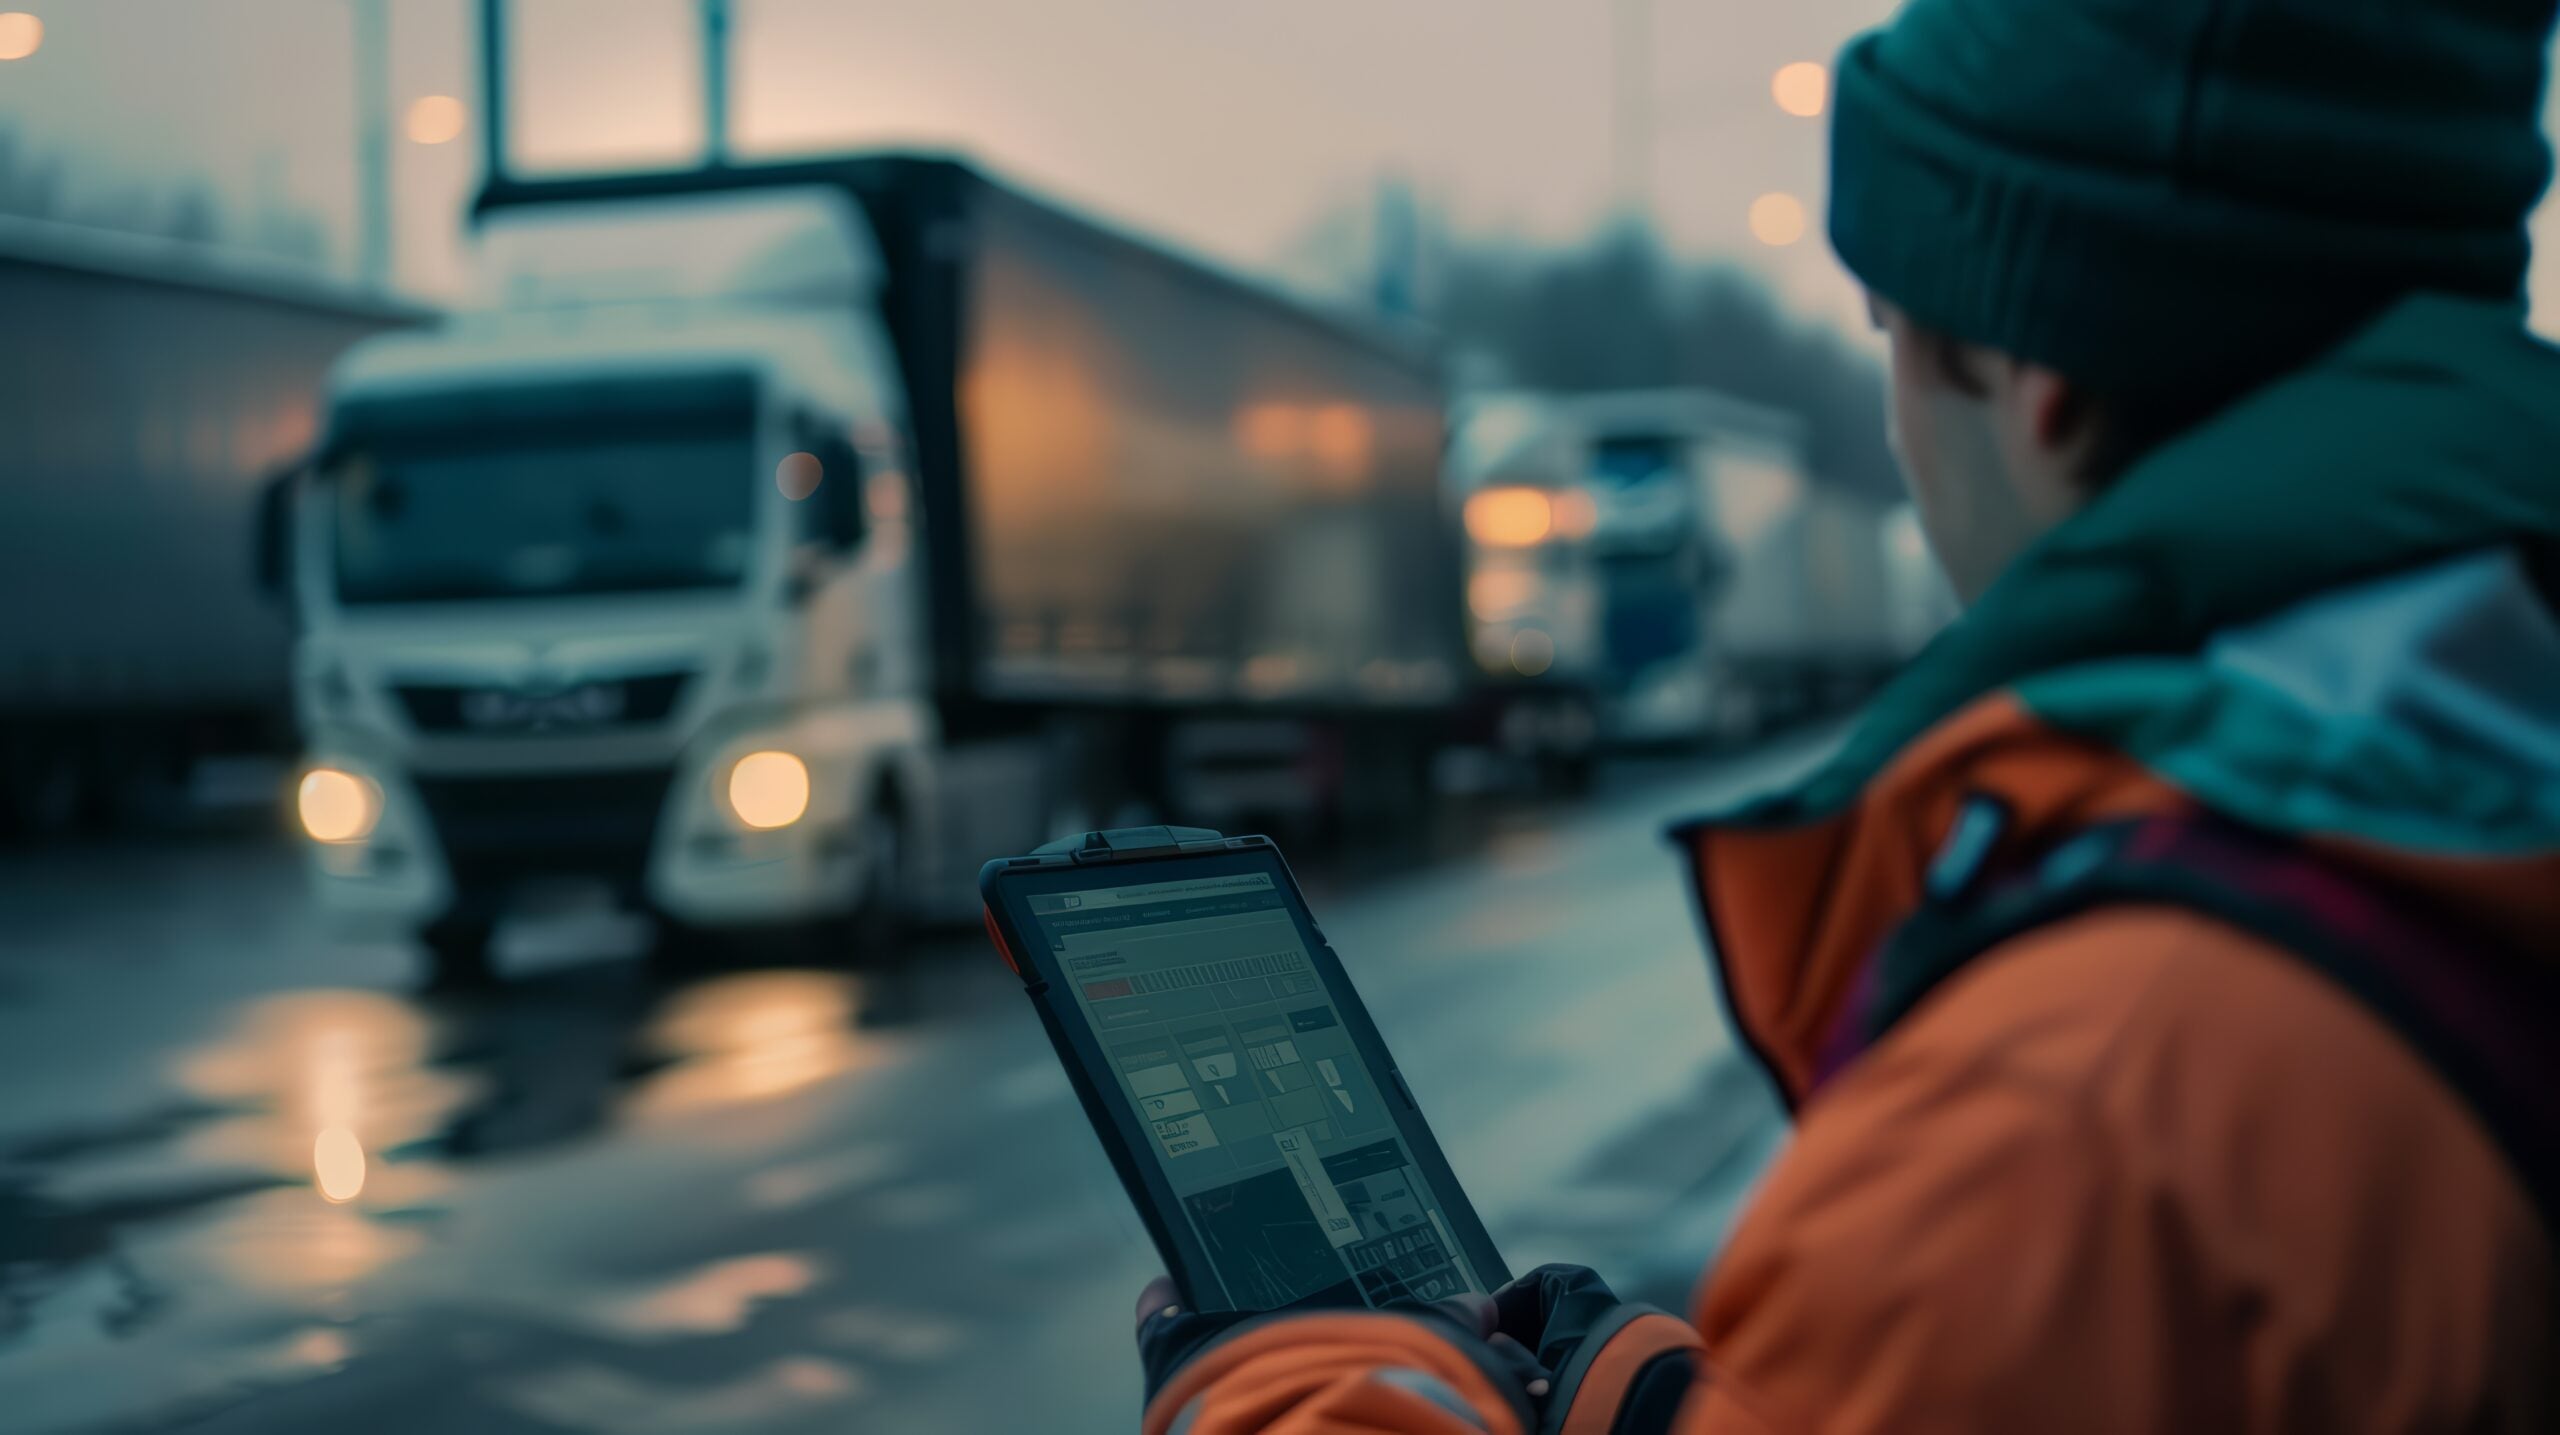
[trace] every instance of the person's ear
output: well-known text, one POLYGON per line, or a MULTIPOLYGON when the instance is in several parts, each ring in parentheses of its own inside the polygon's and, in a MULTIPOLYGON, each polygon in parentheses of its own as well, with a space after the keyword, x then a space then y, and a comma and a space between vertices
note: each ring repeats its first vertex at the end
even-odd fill
POLYGON ((2077 472, 2096 451, 2101 439, 2101 415, 2086 391, 2056 371, 2031 362, 2017 362, 2010 376, 2016 411, 2025 429, 2023 436, 2041 461, 2037 467, 2069 473, 2077 472))

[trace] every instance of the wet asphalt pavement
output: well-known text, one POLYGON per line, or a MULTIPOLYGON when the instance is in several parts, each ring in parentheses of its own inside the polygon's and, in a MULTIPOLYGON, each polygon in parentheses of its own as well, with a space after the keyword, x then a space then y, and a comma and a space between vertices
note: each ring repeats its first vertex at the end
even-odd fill
MULTIPOLYGON (((845 970, 728 967, 670 977, 623 953, 639 934, 595 918, 522 931, 504 988, 471 998, 420 995, 403 946, 334 937, 305 906, 293 852, 280 843, 196 837, 0 853, 0 1421, 13 1430, 648 1432, 1129 1431, 1139 1400, 1128 1307, 1155 1262, 1018 989, 973 933, 934 938, 893 968, 845 970)), ((1724 1035, 1664 822, 1811 755, 1805 739, 1745 759, 1621 769, 1580 803, 1513 803, 1469 813, 1426 858, 1302 862, 1310 896, 1511 1267, 1576 1258, 1657 1299, 1678 1303, 1778 1134, 1766 1097, 1724 1035)))

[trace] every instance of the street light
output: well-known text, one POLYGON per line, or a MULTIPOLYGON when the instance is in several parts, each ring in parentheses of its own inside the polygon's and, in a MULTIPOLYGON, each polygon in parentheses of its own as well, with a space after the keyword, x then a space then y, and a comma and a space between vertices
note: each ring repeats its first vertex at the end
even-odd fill
POLYGON ((425 146, 444 144, 458 137, 467 125, 467 110, 460 100, 448 95, 435 94, 421 97, 408 108, 405 125, 406 136, 414 143, 425 146))
POLYGON ((1789 115, 1801 118, 1812 118, 1823 114, 1828 102, 1829 75, 1825 65, 1810 61, 1798 61, 1779 67, 1772 79, 1772 96, 1779 109, 1789 115))
POLYGON ((22 60, 33 55, 42 47, 44 26, 40 18, 28 12, 0 12, 0 61, 22 60))
POLYGON ((1748 214, 1748 224, 1755 238, 1769 247, 1783 247, 1794 244, 1804 236, 1808 226, 1806 210, 1802 202, 1793 195, 1782 192, 1769 192, 1761 195, 1752 202, 1748 214))

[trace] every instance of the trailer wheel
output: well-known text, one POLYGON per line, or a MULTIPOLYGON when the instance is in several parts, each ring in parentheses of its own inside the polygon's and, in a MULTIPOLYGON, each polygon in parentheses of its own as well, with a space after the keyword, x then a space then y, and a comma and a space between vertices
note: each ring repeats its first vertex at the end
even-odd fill
POLYGON ((491 953, 495 924, 487 918, 448 917, 429 924, 419 932, 419 940, 426 958, 428 983, 431 990, 452 991, 482 989, 494 984, 497 976, 491 953))

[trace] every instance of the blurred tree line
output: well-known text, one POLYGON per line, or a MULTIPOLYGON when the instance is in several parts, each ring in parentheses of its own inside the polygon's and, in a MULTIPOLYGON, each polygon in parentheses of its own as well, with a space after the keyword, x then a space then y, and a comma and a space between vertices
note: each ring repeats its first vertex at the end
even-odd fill
POLYGON ((1420 312, 1461 356, 1489 356, 1505 385, 1567 392, 1695 385, 1796 414, 1805 422, 1814 470, 1829 481, 1888 496, 1900 488, 1886 437, 1883 378, 1879 361, 1832 328, 1795 318, 1760 277, 1734 262, 1681 262, 1663 254, 1647 232, 1623 225, 1581 247, 1562 251, 1458 242, 1444 249, 1420 312))
POLYGON ((1884 381, 1879 358, 1833 327, 1792 315, 1760 275, 1734 260, 1686 260, 1666 254, 1645 227, 1621 222, 1577 246, 1542 245, 1466 234, 1450 225, 1443 210, 1401 178, 1387 175, 1365 194, 1346 194, 1318 215, 1274 259, 1279 275, 1319 300, 1422 321, 1447 346, 1454 381, 1463 388, 1511 387, 1570 392, 1694 385, 1792 413, 1805 421, 1813 468, 1824 480, 1881 495, 1902 491, 1886 438, 1884 381))
MULTIPOLYGON (((245 225, 227 213, 213 187, 197 179, 163 191, 141 183, 97 183, 93 170, 83 175, 90 182, 76 190, 65 184, 65 164, 58 155, 37 152, 8 129, 0 128, 0 214, 49 220, 212 245, 234 245, 292 259, 320 262, 329 256, 327 229, 317 217, 274 200, 261 204, 245 225)), ((281 188, 278 177, 262 173, 261 189, 281 188)), ((280 168, 279 156, 261 170, 280 168)))

